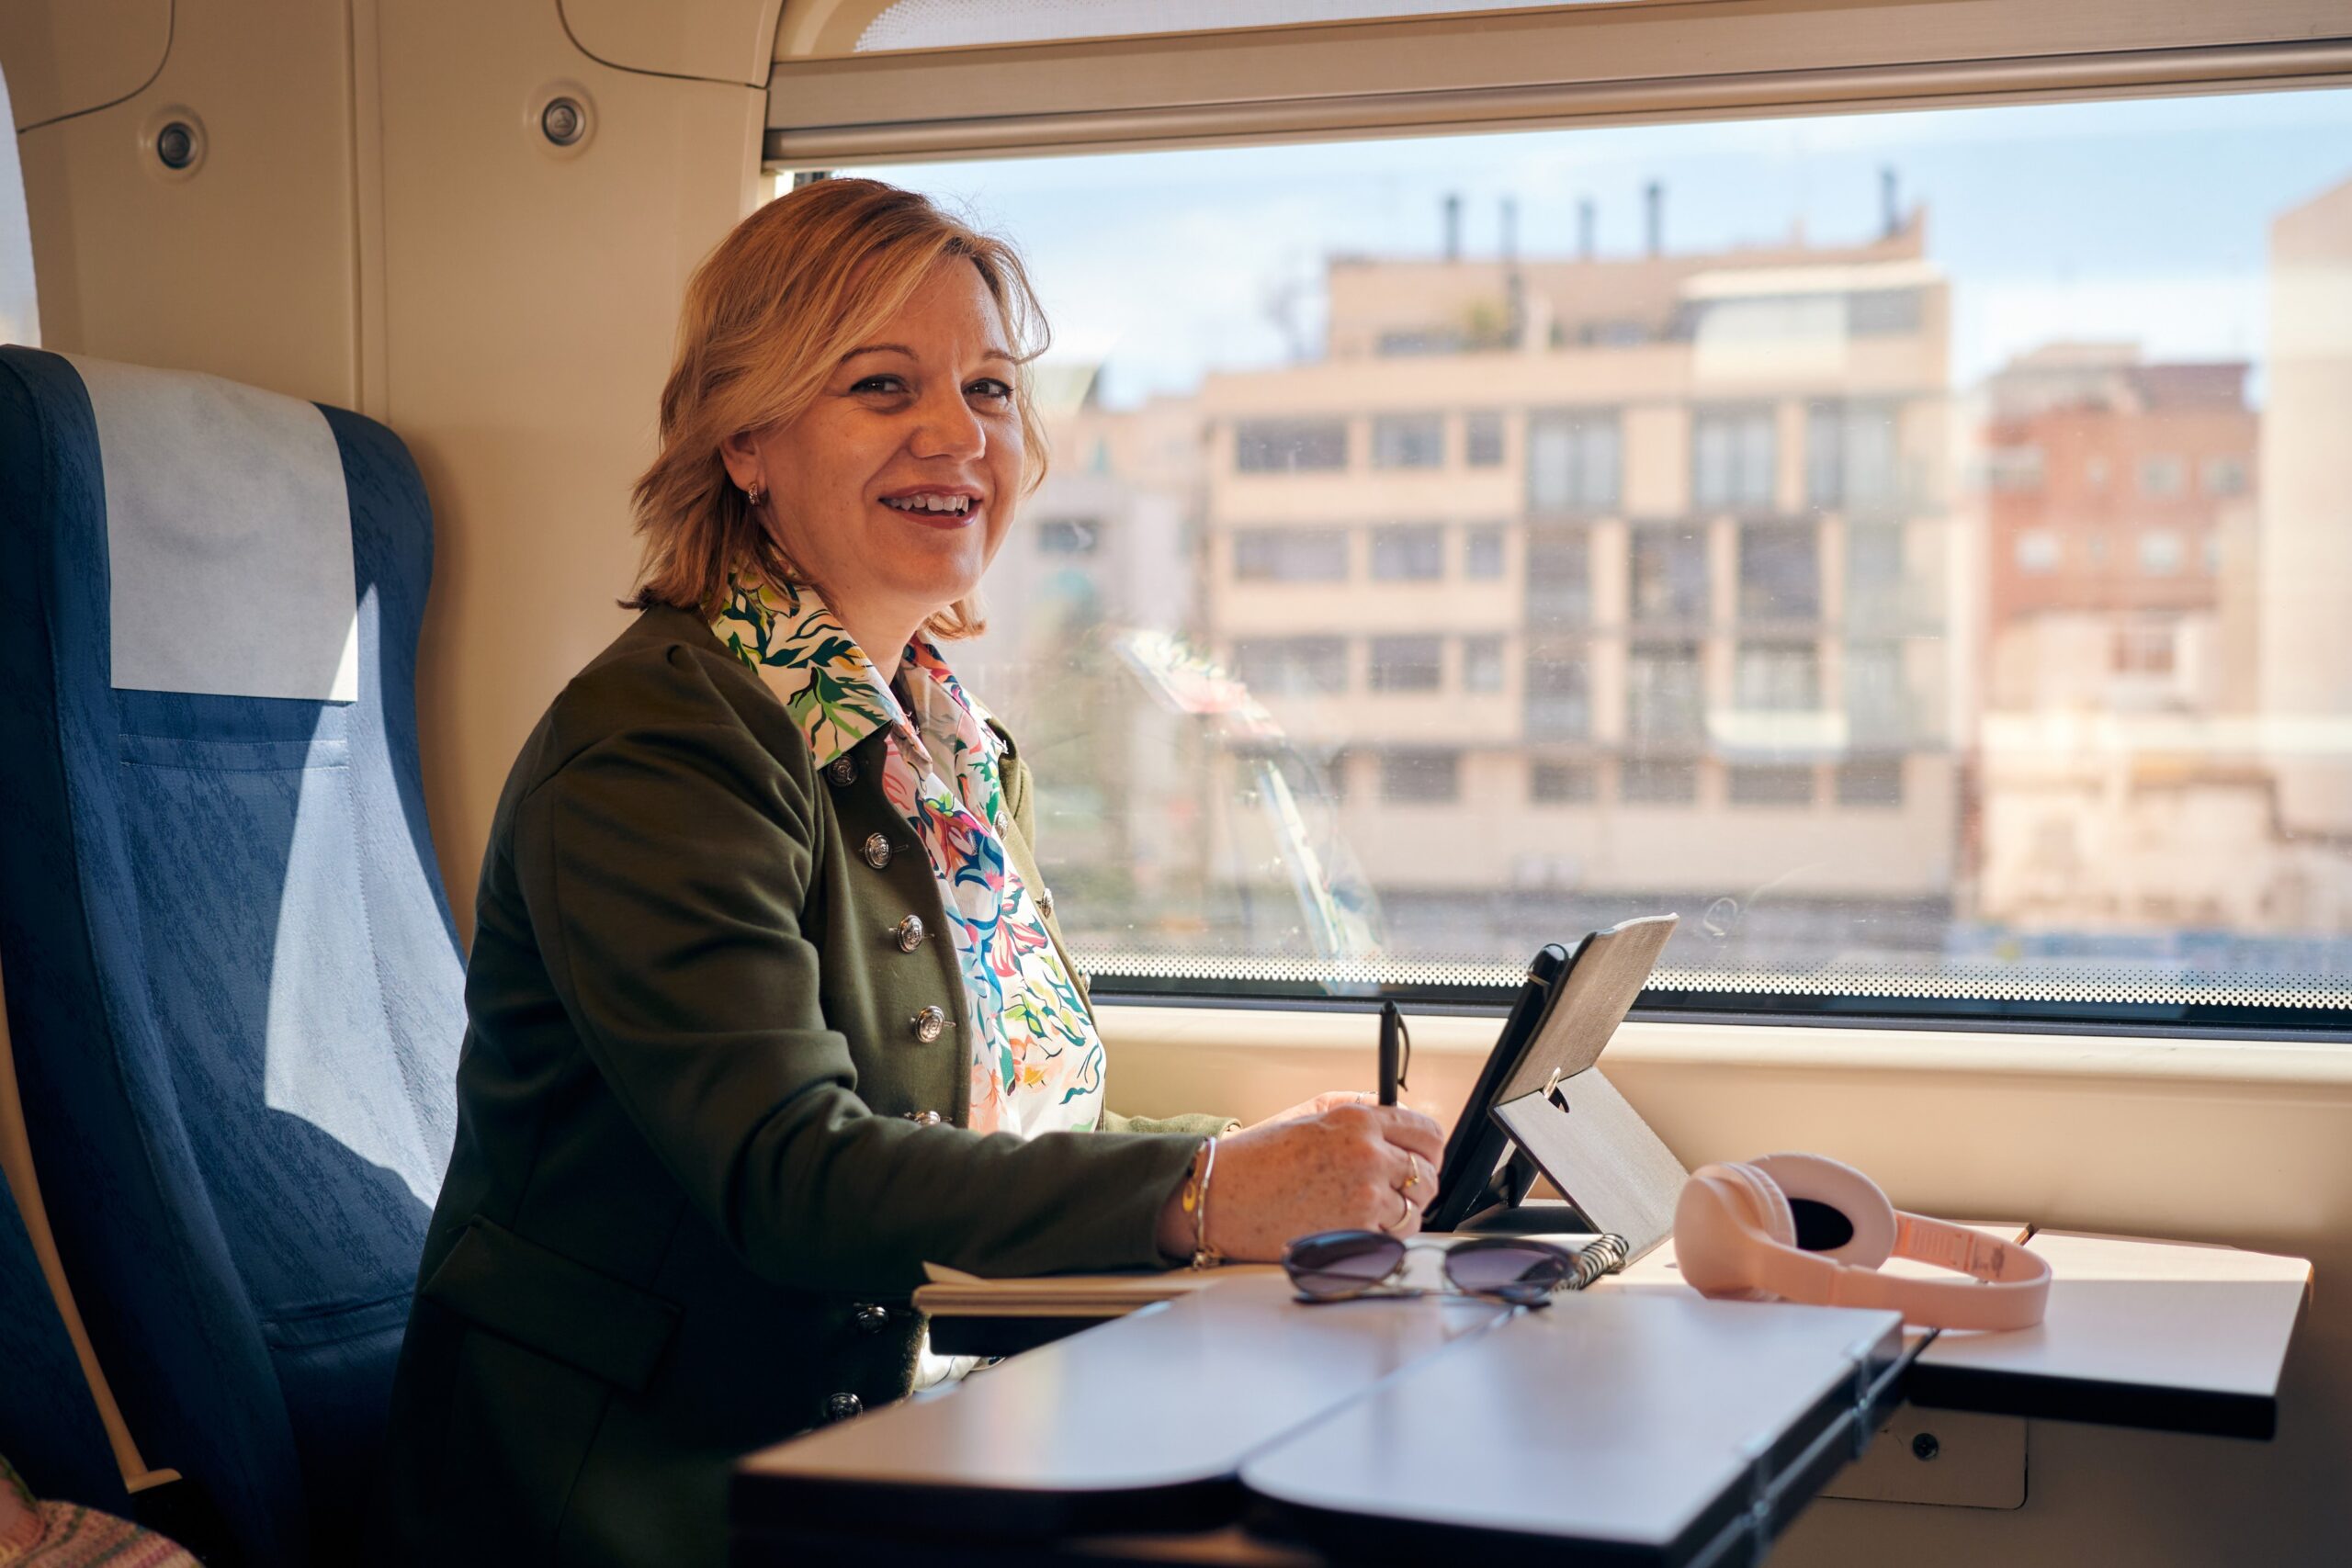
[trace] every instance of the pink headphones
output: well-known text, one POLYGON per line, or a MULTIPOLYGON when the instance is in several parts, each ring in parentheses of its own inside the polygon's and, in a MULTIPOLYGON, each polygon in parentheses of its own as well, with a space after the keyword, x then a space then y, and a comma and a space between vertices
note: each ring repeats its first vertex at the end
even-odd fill
POLYGON ((2032 1326, 2044 1317, 2051 1275, 2048 1261, 2025 1248, 1958 1225, 1896 1211, 1877 1185, 1857 1169, 1822 1156, 1783 1153, 1745 1163, 1703 1165, 1689 1179, 1678 1200, 1674 1240, 1680 1271, 1689 1283, 1708 1296, 1895 1309, 1916 1325, 1962 1329, 2006 1330, 2032 1326), (1910 1280, 1876 1271, 1890 1256, 1917 1259, 1974 1276, 1973 1281, 1910 1280))

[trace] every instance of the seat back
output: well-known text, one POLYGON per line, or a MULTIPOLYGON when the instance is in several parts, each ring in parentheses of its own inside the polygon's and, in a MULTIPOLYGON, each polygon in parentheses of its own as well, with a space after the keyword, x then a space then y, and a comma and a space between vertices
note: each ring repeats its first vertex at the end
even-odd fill
POLYGON ((414 468, 396 437, 366 419, 203 377, 1 348, 0 360, 0 950, 18 1088, 55 1244, 96 1349, 145 1461, 202 1487, 243 1561, 257 1566, 352 1560, 428 1215, 453 1138, 455 1061, 463 1024, 461 960, 426 830, 413 724, 413 655, 430 570, 431 519, 414 468))

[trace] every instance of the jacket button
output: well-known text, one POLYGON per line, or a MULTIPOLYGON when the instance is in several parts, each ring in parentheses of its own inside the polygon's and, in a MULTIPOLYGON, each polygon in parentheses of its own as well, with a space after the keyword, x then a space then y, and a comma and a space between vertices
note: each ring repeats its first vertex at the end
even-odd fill
POLYGON ((889 1310, 878 1303, 856 1303, 853 1310, 853 1321, 861 1332, 870 1335, 877 1333, 887 1326, 889 1321, 889 1310))
POLYGON ((854 783, 857 776, 857 764, 852 756, 844 754, 834 759, 827 767, 827 773, 831 783, 836 786, 846 786, 854 783))
POLYGON ((919 1041, 927 1043, 936 1041, 945 1030, 946 1016, 943 1009, 935 1005, 927 1007, 915 1015, 910 1021, 913 1033, 919 1041))
POLYGON ((921 945, 925 934, 924 923, 918 915, 909 914, 894 929, 894 940, 901 953, 912 953, 921 945))
POLYGON ((1054 915, 1055 901, 1053 892, 1048 888, 1040 890, 1036 896, 1036 904, 1041 915, 1049 919, 1054 915))
POLYGON ((874 832, 865 841, 863 847, 863 857, 871 867, 877 870, 887 868, 892 857, 892 851, 889 840, 882 832, 874 832))
POLYGON ((854 1393, 841 1391, 829 1396, 825 1405, 825 1419, 830 1423, 837 1423, 849 1420, 863 1413, 862 1400, 854 1393))
POLYGON ((944 1121, 942 1114, 933 1109, 922 1111, 903 1112, 903 1118, 919 1126, 936 1126, 942 1124, 944 1121))

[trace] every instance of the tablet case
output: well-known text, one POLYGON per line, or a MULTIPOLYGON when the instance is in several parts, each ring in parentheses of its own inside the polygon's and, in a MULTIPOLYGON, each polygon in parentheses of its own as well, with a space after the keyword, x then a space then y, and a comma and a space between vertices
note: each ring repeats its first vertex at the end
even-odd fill
POLYGON ((1511 1228, 1507 1213, 1523 1202, 1538 1171, 1559 1190, 1576 1213, 1567 1224, 1546 1218, 1544 1228, 1613 1233, 1627 1239, 1630 1257, 1639 1257, 1670 1235, 1674 1206, 1688 1173, 1595 1064, 1640 993, 1676 921, 1668 915, 1630 920, 1582 939, 1572 956, 1553 946, 1539 954, 1447 1151, 1437 1200, 1423 1221, 1428 1230, 1511 1228))

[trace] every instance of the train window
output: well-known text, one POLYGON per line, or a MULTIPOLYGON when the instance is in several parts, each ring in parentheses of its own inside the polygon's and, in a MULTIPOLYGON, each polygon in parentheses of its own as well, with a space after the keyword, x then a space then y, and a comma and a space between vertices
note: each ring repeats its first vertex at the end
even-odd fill
POLYGON ((1048 871, 1088 892, 1063 904, 1065 928, 1103 996, 1208 988, 1266 997, 1389 987, 1460 999, 1498 998, 1534 945, 1638 912, 1683 912, 1651 1002, 1680 1008, 2344 1028, 2352 1012, 2352 90, 2329 89, 840 167, 932 191, 1024 246, 1056 329, 1055 470, 1014 525, 1044 534, 995 566, 992 629, 957 656, 1084 819, 1040 821, 1048 871), (1026 609, 1073 572, 1090 578, 1084 626, 1026 609), (1099 519, 1082 553, 1062 538, 1079 514, 1099 519))

